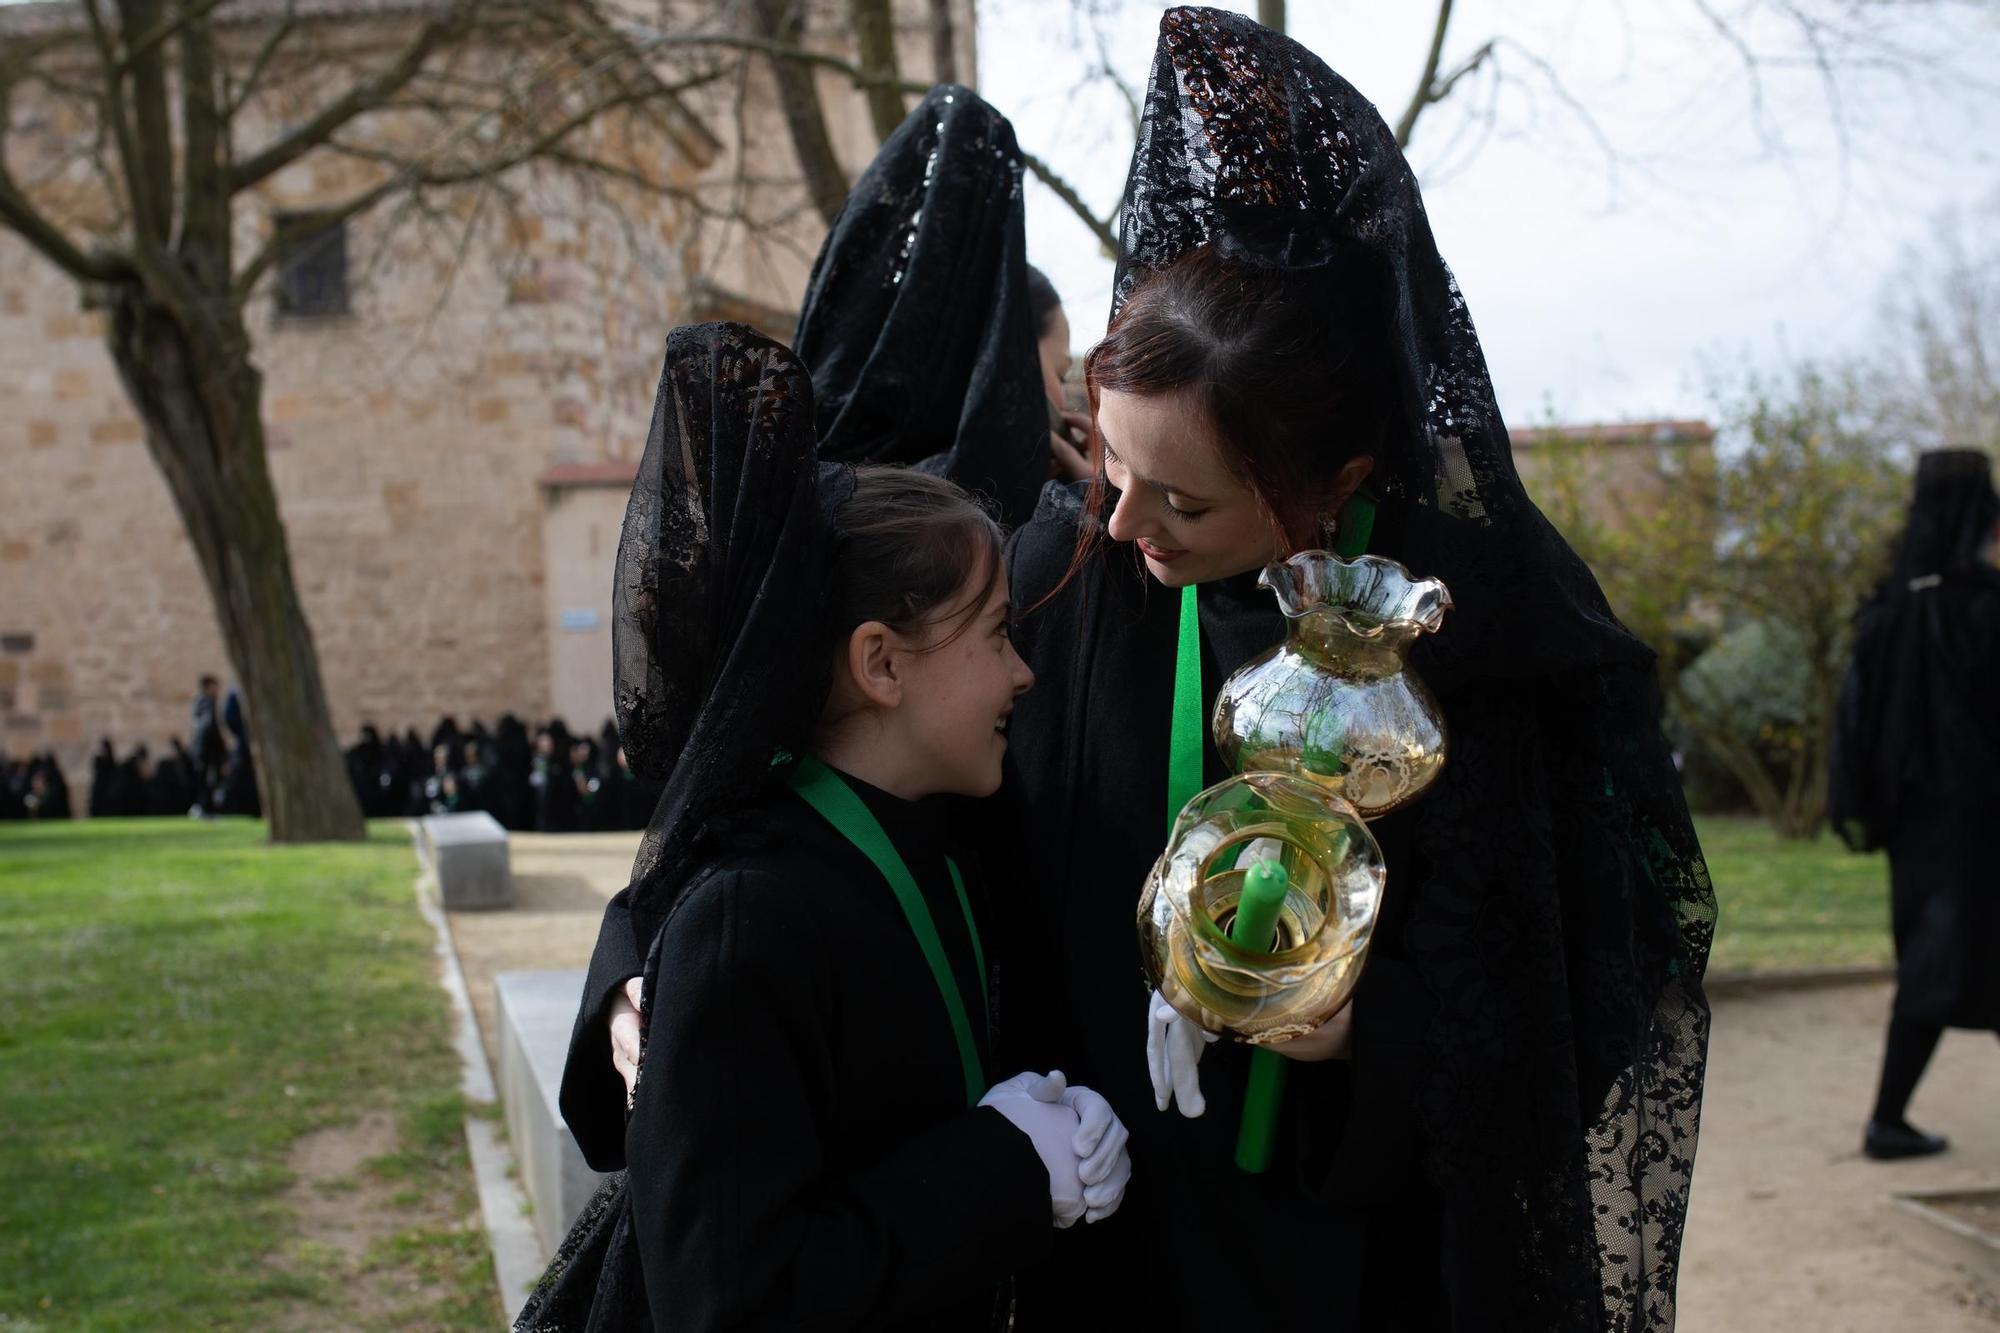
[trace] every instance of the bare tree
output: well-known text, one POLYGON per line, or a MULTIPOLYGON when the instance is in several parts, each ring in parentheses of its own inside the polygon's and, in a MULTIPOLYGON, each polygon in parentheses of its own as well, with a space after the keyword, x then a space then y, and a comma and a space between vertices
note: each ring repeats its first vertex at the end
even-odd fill
POLYGON ((1881 353, 1873 361, 1874 382, 1885 431, 1911 448, 1974 447, 2000 458, 2000 250, 1991 241, 1990 223, 2000 216, 1999 196, 1970 218, 1953 212, 1935 220, 1931 246, 1910 251, 1883 294, 1881 353))
MULTIPOLYGON (((279 842, 361 837, 364 829, 333 733, 312 632, 302 609, 267 461, 262 386, 245 309, 284 258, 341 224, 392 203, 453 217, 473 211, 448 202, 535 163, 663 190, 672 188, 629 137, 594 133, 614 110, 643 122, 664 118, 676 90, 587 8, 533 0, 423 0, 365 11, 320 0, 86 0, 20 7, 0 20, 0 223, 77 283, 86 302, 106 312, 108 349, 198 559, 231 664, 247 699, 251 746, 272 837, 279 842), (278 224, 260 197, 276 176, 310 156, 351 167, 357 182, 345 196, 278 224)), ((690 85, 719 77, 712 68, 690 75, 690 85)))

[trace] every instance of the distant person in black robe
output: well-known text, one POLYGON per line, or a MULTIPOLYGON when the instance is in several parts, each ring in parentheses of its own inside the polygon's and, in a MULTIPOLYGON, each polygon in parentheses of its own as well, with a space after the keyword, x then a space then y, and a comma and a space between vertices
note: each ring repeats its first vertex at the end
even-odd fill
POLYGON ((346 751, 345 762, 351 786, 366 818, 392 817, 401 814, 400 803, 395 794, 389 754, 376 728, 369 724, 363 724, 357 743, 346 751))
POLYGON ((1995 562, 2000 513, 1987 455, 1977 450, 1944 450, 1920 458, 1908 523, 1899 541, 1892 573, 1859 615, 1855 656, 1843 689, 1831 759, 1830 816, 1835 827, 1854 850, 1887 849, 1891 874, 1892 930, 1897 952, 1897 986, 1875 1106, 1864 1134, 1864 1152, 1879 1161, 1944 1152, 1948 1140, 1910 1125, 1907 1105, 1946 1027, 2000 1032, 2000 872, 1989 837, 2000 821, 2000 571, 1995 562))
POLYGON ((491 794, 489 809, 508 830, 524 830, 533 828, 534 811, 533 788, 530 781, 533 765, 533 746, 526 727, 516 715, 508 713, 501 717, 494 731, 492 764, 488 779, 491 794))
POLYGON ((261 816, 261 798, 257 787, 255 766, 240 689, 232 687, 224 701, 222 712, 224 724, 233 741, 216 806, 217 813, 255 818, 261 816))
POLYGON ((1115 1213, 1129 1172, 1122 1129, 1101 1096, 1036 1072, 997 1079, 980 870, 949 840, 940 795, 985 796, 1000 784, 1006 712, 1032 680, 1009 645, 1000 532, 985 513, 949 483, 893 468, 818 470, 813 463, 810 384, 789 352, 737 326, 704 326, 671 334, 660 402, 621 536, 616 650, 622 737, 667 789, 625 895, 635 914, 661 927, 641 988, 647 1046, 621 1142, 585 1148, 594 1161, 613 1150, 627 1168, 585 1210, 516 1330, 784 1328, 982 1330, 1006 1326, 1010 1276, 1050 1251, 1057 1228, 1115 1213))
POLYGON ((536 737, 535 756, 530 778, 535 800, 535 829, 539 832, 575 832, 579 827, 579 799, 570 765, 571 738, 563 719, 551 719, 536 737))
POLYGON ((105 736, 93 753, 91 761, 92 776, 86 811, 91 818, 108 817, 116 814, 117 787, 120 781, 119 767, 111 739, 105 736))
POLYGON ((227 747, 220 715, 219 680, 211 675, 202 675, 199 680, 198 691, 191 706, 190 723, 190 743, 197 770, 192 776, 196 787, 204 793, 211 792, 219 784, 223 767, 227 758, 227 747))

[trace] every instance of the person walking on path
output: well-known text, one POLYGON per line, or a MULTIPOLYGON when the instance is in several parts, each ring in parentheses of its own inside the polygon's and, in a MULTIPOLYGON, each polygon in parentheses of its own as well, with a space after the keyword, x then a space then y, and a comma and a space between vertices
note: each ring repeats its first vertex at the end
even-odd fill
POLYGON ((1986 833, 2000 818, 2000 704, 1993 687, 2000 678, 2000 569, 1994 564, 2000 511, 1987 456, 1978 450, 1943 450, 1920 458, 1911 509, 1890 576, 1859 613, 1856 654, 1843 687, 1831 757, 1830 818, 1843 839, 1855 851, 1886 849, 1890 860, 1892 925, 1897 955, 1897 985, 1876 1102, 1864 1135, 1863 1152, 1885 1161, 1943 1152, 1948 1139, 1916 1129, 1906 1119, 1907 1106, 1946 1026, 2000 1032, 2000 890, 1986 833))

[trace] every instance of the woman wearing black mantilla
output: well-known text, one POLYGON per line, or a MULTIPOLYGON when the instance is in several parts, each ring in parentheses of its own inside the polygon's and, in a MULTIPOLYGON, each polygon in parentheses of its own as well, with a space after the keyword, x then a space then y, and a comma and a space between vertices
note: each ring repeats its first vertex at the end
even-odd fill
MULTIPOLYGON (((1709 1027, 1702 982, 1715 900, 1660 727, 1653 656, 1614 619, 1586 568, 1524 495, 1465 302, 1435 247, 1413 177, 1377 111, 1306 49, 1238 15, 1182 7, 1165 14, 1123 212, 1113 325, 1085 363, 1104 462, 1093 486, 1051 488, 1010 549, 1023 652, 1041 683, 1016 711, 1009 765, 1019 888, 1009 1013, 1064 1069, 1104 1091, 1132 1127, 1133 1182, 1122 1216, 1059 1253, 1039 1289, 1023 1281, 1022 1321, 1079 1326, 1116 1319, 1142 1328, 1670 1329, 1709 1027), (1198 621, 1203 717, 1225 675, 1282 636, 1284 622, 1256 572, 1292 550, 1327 546, 1388 556, 1449 586, 1456 609, 1412 658, 1443 704, 1452 749, 1442 777, 1418 803, 1376 824, 1390 875, 1370 961, 1349 1011, 1293 1044, 1274 1164, 1253 1176, 1231 1162, 1248 1051, 1165 1032, 1132 967, 1134 897, 1162 842, 1179 626, 1198 621), (1088 1273, 1127 1275, 1121 1309, 1079 1308, 1088 1273)), ((1209 744, 1205 780, 1228 775, 1209 744)))

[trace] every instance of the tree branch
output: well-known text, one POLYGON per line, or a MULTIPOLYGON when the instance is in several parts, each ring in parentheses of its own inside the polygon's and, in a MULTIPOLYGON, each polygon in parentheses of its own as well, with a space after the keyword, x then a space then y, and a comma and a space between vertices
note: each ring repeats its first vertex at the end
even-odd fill
POLYGON ((136 39, 127 37, 120 68, 128 72, 139 62, 170 39, 192 24, 205 22, 209 16, 227 0, 199 0, 156 24, 136 39))
POLYGON ((343 126, 378 107, 416 79, 433 53, 467 32, 472 14, 481 0, 465 0, 450 11, 426 24, 408 46, 381 72, 360 81, 302 125, 280 137, 227 173, 226 191, 236 194, 266 179, 322 143, 343 126))
POLYGON ((1453 6, 1454 0, 1440 0, 1431 41, 1424 68, 1415 91, 1395 127, 1395 142, 1399 148, 1407 149, 1418 118, 1424 109, 1440 98, 1435 83, 1453 6))
POLYGON ((296 0, 285 0, 284 11, 266 34, 241 81, 232 87, 225 103, 225 117, 232 121, 258 90, 277 52, 296 27, 296 0))
POLYGON ((124 82, 114 44, 99 8, 99 0, 81 0, 98 59, 101 75, 100 114, 108 122, 117 151, 138 249, 144 249, 150 238, 165 236, 164 222, 152 214, 148 194, 141 188, 143 177, 140 151, 134 137, 124 95, 124 82))
MULTIPOLYGON (((108 283, 132 277, 131 263, 121 256, 107 252, 85 253, 31 203, 7 169, 4 156, 0 156, 0 223, 20 236, 29 246, 62 271, 84 283, 108 283)), ((0 84, 0 144, 6 141, 12 129, 13 79, 0 84)))
MULTIPOLYGON (((812 72, 806 60, 772 58, 772 72, 778 87, 780 105, 808 191, 821 218, 831 227, 845 202, 850 185, 833 149, 812 72)), ((803 22, 799 11, 785 0, 752 0, 751 11, 759 36, 768 43, 796 48, 803 22)))
POLYGON ((955 26, 952 10, 952 0, 929 0, 933 75, 937 83, 958 83, 956 59, 955 26))
POLYGON ((231 265, 230 197, 224 186, 229 124, 219 105, 223 97, 216 67, 213 29, 206 17, 196 17, 182 27, 180 34, 180 71, 183 136, 181 231, 178 249, 184 263, 210 269, 202 274, 204 286, 219 290, 228 282, 231 265))
MULTIPOLYGON (((151 221, 148 239, 163 246, 173 233, 175 200, 174 181, 175 159, 165 63, 157 46, 142 55, 128 49, 115 66, 106 70, 107 79, 131 78, 134 131, 138 152, 133 189, 146 200, 143 214, 151 221)), ((165 10, 164 0, 118 0, 121 34, 163 26, 157 19, 165 10)))
POLYGON ((1023 150, 1021 155, 1024 165, 1056 195, 1089 229, 1108 253, 1116 254, 1117 249, 1117 237, 1111 222, 1097 217, 1073 187, 1038 157, 1023 150))

